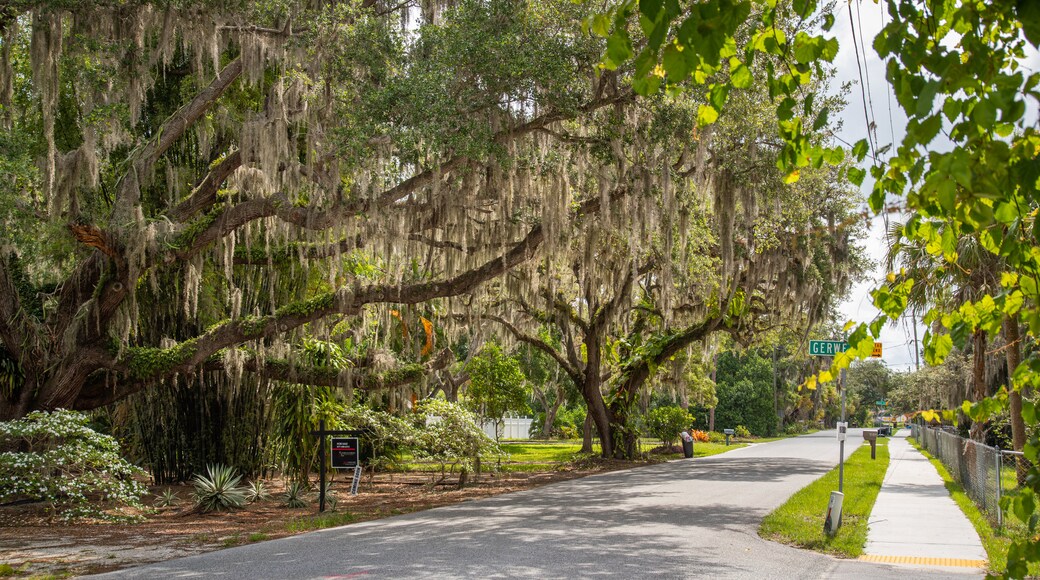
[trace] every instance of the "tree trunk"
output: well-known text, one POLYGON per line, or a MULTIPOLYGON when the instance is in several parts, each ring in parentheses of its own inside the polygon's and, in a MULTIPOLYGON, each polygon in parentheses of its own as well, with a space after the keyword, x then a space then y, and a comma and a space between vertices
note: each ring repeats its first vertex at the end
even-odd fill
POLYGON ((715 432, 715 407, 710 407, 709 411, 708 432, 715 432))
POLYGON ((587 410, 583 426, 583 444, 580 453, 593 453, 592 440, 592 433, 594 425, 591 414, 587 410))
MULTIPOLYGON (((1026 429, 1022 413, 1023 394, 1014 381, 1014 372, 1021 362, 1020 333, 1017 319, 1006 317, 1003 326, 1009 381, 1009 395, 1010 419, 1012 434, 1012 444, 1015 451, 1023 451, 1026 440, 1026 429)), ((1015 463, 1017 480, 1020 486, 1025 486, 1029 466, 1023 457, 1018 457, 1015 463)))
MULTIPOLYGON (((973 363, 972 402, 980 401, 986 397, 985 364, 985 359, 987 343, 987 335, 984 330, 980 329, 974 333, 973 350, 973 363)), ((980 422, 973 422, 969 431, 971 439, 978 442, 984 442, 985 436, 985 425, 980 422)))
POLYGON ((614 454, 614 446, 612 438, 613 427, 609 413, 601 395, 597 404, 590 405, 589 412, 596 429, 601 446, 601 457, 606 458, 612 458, 614 454))
POLYGON ((556 399, 552 405, 546 407, 546 413, 544 422, 542 428, 542 435, 545 439, 551 437, 552 429, 558 412, 564 401, 563 389, 557 384, 556 399))

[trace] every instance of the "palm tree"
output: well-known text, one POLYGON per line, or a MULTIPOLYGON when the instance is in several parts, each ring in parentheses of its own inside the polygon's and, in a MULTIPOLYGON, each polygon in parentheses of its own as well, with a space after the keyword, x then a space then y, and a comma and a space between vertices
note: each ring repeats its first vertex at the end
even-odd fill
MULTIPOLYGON (((942 312, 952 312, 963 304, 997 292, 1003 265, 1000 257, 986 250, 975 235, 961 235, 956 243, 956 255, 933 254, 920 240, 903 235, 905 224, 894 223, 888 233, 890 243, 887 263, 890 270, 900 269, 896 276, 896 284, 910 278, 915 281, 908 299, 908 307, 914 313, 934 308, 942 312)), ((986 377, 986 354, 988 335, 984 329, 978 327, 971 336, 973 363, 971 387, 965 394, 969 401, 978 401, 989 395, 986 377)), ((1012 393, 1012 428, 1016 451, 1024 447, 1025 435, 1021 414, 1021 393, 1012 393)), ((973 440, 984 440, 985 433, 983 424, 974 423, 969 431, 973 440)), ((930 222, 937 227, 937 234, 943 236, 945 224, 930 222)), ((942 323, 936 318, 933 322, 933 332, 939 332, 942 323)), ((1012 353, 1008 352, 1008 363, 1012 362, 1012 353)))

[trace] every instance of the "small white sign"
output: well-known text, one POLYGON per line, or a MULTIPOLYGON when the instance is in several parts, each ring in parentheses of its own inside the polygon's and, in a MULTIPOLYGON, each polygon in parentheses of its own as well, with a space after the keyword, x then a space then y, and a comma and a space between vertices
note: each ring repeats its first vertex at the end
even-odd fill
POLYGON ((846 441, 848 422, 837 422, 837 437, 838 441, 846 441))

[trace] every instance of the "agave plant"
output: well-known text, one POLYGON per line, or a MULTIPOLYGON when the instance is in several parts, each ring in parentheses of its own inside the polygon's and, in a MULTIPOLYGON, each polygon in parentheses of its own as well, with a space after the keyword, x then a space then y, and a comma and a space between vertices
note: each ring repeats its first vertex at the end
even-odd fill
POLYGON ((160 508, 173 506, 181 500, 171 488, 166 488, 166 490, 159 495, 158 495, 154 505, 160 508))
POLYGON ((260 480, 253 481, 255 482, 250 483, 246 491, 246 495, 249 502, 251 503, 268 499, 270 497, 270 493, 264 483, 260 480))
POLYGON ((238 485, 242 477, 237 474, 234 468, 221 465, 211 465, 207 467, 208 476, 196 475, 192 481, 195 489, 194 498, 197 509, 203 512, 207 512, 224 509, 239 509, 245 505, 247 497, 247 489, 238 485))
POLYGON ((306 507, 307 503, 303 498, 305 490, 303 485, 299 482, 294 481, 287 484, 286 491, 284 497, 285 500, 284 505, 290 508, 297 508, 306 507))

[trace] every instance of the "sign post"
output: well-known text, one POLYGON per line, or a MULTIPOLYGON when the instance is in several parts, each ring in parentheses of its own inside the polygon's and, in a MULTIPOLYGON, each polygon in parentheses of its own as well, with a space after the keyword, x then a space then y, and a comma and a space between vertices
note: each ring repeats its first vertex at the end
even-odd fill
POLYGON ((332 467, 339 469, 350 468, 354 469, 354 478, 351 488, 351 493, 356 495, 361 471, 359 460, 359 436, 363 433, 358 430, 326 430, 323 418, 319 423, 319 429, 310 434, 319 438, 319 512, 325 512, 326 486, 326 437, 331 436, 348 436, 346 437, 333 437, 332 442, 332 467))
MULTIPOLYGON (((846 394, 845 389, 846 369, 842 368, 840 373, 839 388, 841 395, 841 414, 840 421, 837 426, 837 435, 839 443, 839 491, 832 495, 830 506, 829 504, 825 525, 825 531, 832 536, 840 526, 841 516, 841 500, 843 496, 844 464, 844 449, 847 430, 846 413, 846 394)), ((810 340, 809 351, 810 356, 824 356, 832 359, 836 354, 846 351, 849 347, 848 342, 836 340, 810 340)))
MULTIPOLYGON (((841 521, 841 508, 843 497, 844 465, 844 449, 847 432, 846 411, 846 391, 847 369, 842 367, 839 377, 839 388, 841 395, 841 414, 840 421, 837 426, 837 437, 839 441, 839 488, 837 492, 832 492, 831 503, 828 508, 824 531, 831 535, 836 533, 841 521)), ((810 340, 809 354, 813 356, 825 356, 833 359, 834 355, 846 351, 849 347, 848 342, 833 340, 810 340)), ((882 357, 882 343, 874 341, 871 357, 878 358, 882 357)), ((878 401, 878 406, 884 406, 885 401, 878 401)))

